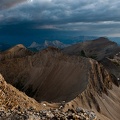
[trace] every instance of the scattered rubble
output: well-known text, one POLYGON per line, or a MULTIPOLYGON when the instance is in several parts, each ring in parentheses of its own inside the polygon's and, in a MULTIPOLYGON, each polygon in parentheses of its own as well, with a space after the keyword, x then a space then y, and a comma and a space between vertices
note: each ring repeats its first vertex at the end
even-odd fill
POLYGON ((36 110, 29 108, 31 109, 27 109, 23 111, 22 112, 20 106, 18 109, 10 110, 6 111, 1 109, 0 112, 0 120, 97 120, 97 117, 93 111, 89 111, 81 108, 79 107, 75 109, 77 110, 69 109, 67 110, 69 111, 63 112, 61 108, 61 110, 57 109, 44 110, 38 111, 34 111, 36 110))

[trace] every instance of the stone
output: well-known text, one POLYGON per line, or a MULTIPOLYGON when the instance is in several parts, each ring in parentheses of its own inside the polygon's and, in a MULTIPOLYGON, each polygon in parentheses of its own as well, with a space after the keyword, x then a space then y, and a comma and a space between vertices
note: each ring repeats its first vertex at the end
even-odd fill
POLYGON ((55 116, 53 114, 49 112, 50 113, 46 113, 46 116, 49 118, 53 118, 55 116))
POLYGON ((79 107, 77 107, 76 110, 77 113, 83 112, 83 109, 79 107))

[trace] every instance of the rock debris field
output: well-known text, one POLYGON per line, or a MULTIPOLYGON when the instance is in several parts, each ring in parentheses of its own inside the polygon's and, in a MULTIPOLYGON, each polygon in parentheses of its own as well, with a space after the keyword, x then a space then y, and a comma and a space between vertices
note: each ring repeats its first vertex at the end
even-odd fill
POLYGON ((36 111, 32 108, 24 110, 25 111, 21 111, 21 109, 19 106, 17 109, 5 111, 5 110, 0 109, 0 120, 97 120, 97 117, 93 111, 89 111, 79 107, 77 108, 75 109, 77 110, 69 109, 67 110, 69 111, 63 112, 62 109, 52 109, 48 110, 36 111))

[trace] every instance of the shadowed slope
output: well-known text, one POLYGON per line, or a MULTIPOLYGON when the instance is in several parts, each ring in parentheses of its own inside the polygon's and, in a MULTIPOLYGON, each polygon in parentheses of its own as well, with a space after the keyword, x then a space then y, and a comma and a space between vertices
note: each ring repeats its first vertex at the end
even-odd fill
POLYGON ((26 57, 9 59, 7 60, 1 61, 0 66, 1 66, 0 71, 4 76, 6 80, 7 81, 15 86, 21 90, 26 92, 28 95, 33 97, 37 100, 40 101, 44 100, 51 101, 56 101, 69 100, 73 99, 76 95, 80 93, 86 88, 88 78, 88 72, 90 68, 89 61, 90 60, 85 58, 79 57, 70 57, 62 54, 58 49, 53 48, 49 48, 41 52, 34 54, 36 55, 26 57))
MULTIPOLYGON (((120 55, 119 57, 120 53, 119 53, 117 54, 112 58, 106 58, 101 61, 100 61, 111 74, 113 74, 113 78, 116 77, 119 83, 120 81, 120 55), (116 55, 117 55, 117 56, 116 57, 116 55)), ((117 85, 119 84, 117 83, 116 83, 117 85)))
POLYGON ((120 87, 115 86, 112 81, 113 81, 113 79, 109 73, 103 66, 103 65, 97 63, 99 62, 94 61, 91 60, 91 70, 89 76, 89 78, 87 88, 85 91, 80 94, 73 100, 65 104, 65 110, 69 108, 69 109, 73 108, 75 109, 79 106, 83 107, 87 109, 91 109, 94 110, 97 115, 99 119, 104 120, 118 120, 120 119, 120 115, 119 113, 120 109, 119 105, 120 107, 120 87))

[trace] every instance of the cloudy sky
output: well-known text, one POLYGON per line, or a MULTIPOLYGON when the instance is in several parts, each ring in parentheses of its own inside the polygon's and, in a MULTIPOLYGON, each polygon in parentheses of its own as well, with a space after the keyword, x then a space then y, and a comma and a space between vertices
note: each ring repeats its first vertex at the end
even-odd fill
POLYGON ((48 35, 61 33, 59 34, 69 34, 73 33, 76 35, 82 35, 103 36, 120 36, 120 1, 118 0, 0 0, 0 33, 1 39, 5 39, 5 36, 11 36, 22 37, 21 40, 24 36, 27 37, 29 36, 33 38, 35 37, 33 36, 48 35))

